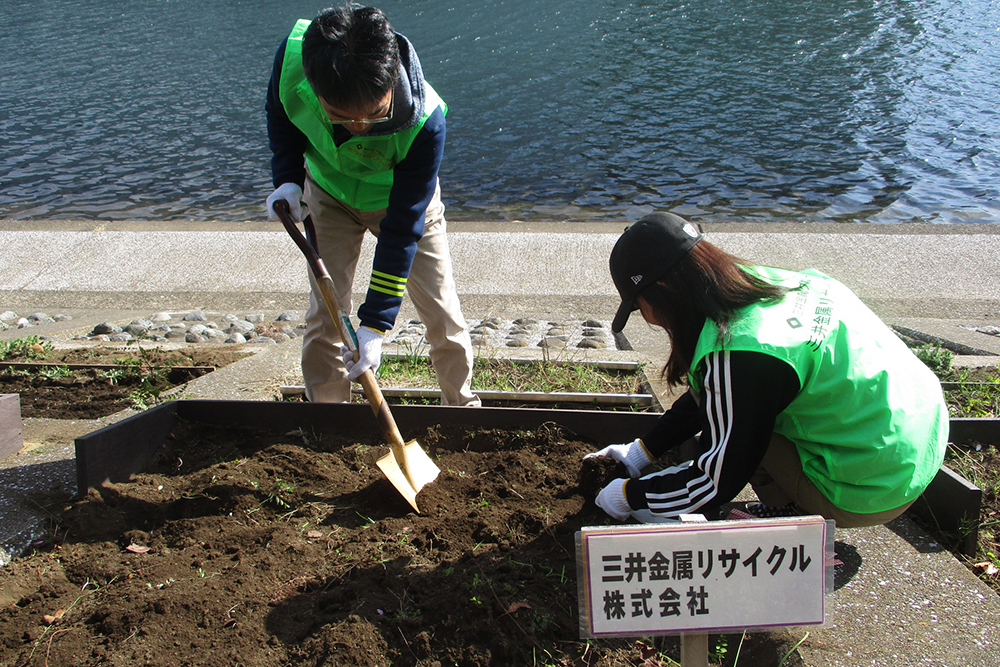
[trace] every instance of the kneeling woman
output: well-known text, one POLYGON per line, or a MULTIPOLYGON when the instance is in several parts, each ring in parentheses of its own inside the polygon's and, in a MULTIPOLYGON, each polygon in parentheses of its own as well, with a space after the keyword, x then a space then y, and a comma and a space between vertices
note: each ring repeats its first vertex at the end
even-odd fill
POLYGON ((760 501, 748 509, 758 516, 817 514, 834 519, 840 527, 870 526, 887 522, 906 511, 931 481, 942 464, 950 425, 938 379, 875 314, 841 283, 814 270, 798 272, 744 264, 705 240, 696 226, 672 214, 651 214, 628 228, 617 242, 610 257, 611 275, 623 301, 611 327, 619 333, 636 308, 647 322, 665 329, 672 347, 663 375, 674 386, 687 381, 690 390, 674 403, 648 435, 629 444, 612 445, 587 456, 609 456, 625 463, 631 478, 614 480, 598 494, 597 502, 611 517, 656 519, 715 510, 750 483, 760 501), (683 445, 691 460, 642 477, 640 472, 667 450, 683 445))

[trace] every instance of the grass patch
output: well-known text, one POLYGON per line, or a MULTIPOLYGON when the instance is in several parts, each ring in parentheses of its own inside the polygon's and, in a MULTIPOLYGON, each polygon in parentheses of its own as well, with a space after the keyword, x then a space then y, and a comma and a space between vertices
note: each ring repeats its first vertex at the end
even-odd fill
POLYGON ((31 360, 43 358, 54 348, 51 343, 47 341, 43 341, 36 335, 32 335, 22 338, 6 340, 0 340, 0 361, 6 361, 10 359, 24 359, 31 360))
MULTIPOLYGON (((959 536, 942 534, 931 526, 923 526, 942 544, 946 545, 958 559, 995 592, 1000 593, 1000 443, 987 444, 971 442, 949 444, 944 463, 957 473, 981 489, 983 494, 979 522, 977 553, 971 557, 958 553, 959 536)), ((954 353, 938 346, 921 345, 913 348, 914 353, 940 378, 951 418, 997 418, 1000 413, 1000 370, 996 367, 974 368, 953 368, 954 353)))
MULTIPOLYGON (((609 368, 594 362, 523 360, 477 357, 474 362, 472 390, 523 392, 567 392, 628 394, 643 393, 645 381, 641 364, 629 369, 609 368)), ((433 368, 427 357, 420 355, 384 355, 376 375, 381 385, 403 388, 436 388, 437 383, 433 368)))
POLYGON ((936 346, 921 345, 913 348, 914 353, 937 375, 941 382, 950 416, 954 418, 997 418, 1000 413, 1000 367, 966 368, 953 368, 954 354, 949 350, 936 346))
MULTIPOLYGON (((976 554, 970 557, 956 553, 956 557, 996 592, 1000 595, 1000 450, 996 445, 969 443, 962 445, 950 444, 945 461, 947 465, 982 490, 982 501, 976 554)), ((957 544, 959 540, 957 536, 944 535, 941 543, 946 545, 957 544)))

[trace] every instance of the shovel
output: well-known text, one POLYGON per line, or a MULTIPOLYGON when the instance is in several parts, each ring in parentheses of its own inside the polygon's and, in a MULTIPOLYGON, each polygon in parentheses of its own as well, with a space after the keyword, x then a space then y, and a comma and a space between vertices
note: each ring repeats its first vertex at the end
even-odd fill
MULTIPOLYGON (((377 465, 418 514, 416 494, 427 484, 435 480, 440 470, 415 439, 404 443, 389 409, 378 386, 373 372, 369 368, 359 378, 366 397, 392 450, 377 461, 377 465)), ((357 338, 347 313, 340 310, 335 297, 334 283, 317 251, 297 228, 286 202, 280 200, 274 203, 274 209, 289 235, 303 253, 315 278, 321 295, 345 345, 356 355, 357 347, 357 338)), ((303 223, 310 238, 315 238, 311 220, 308 216, 303 223)))

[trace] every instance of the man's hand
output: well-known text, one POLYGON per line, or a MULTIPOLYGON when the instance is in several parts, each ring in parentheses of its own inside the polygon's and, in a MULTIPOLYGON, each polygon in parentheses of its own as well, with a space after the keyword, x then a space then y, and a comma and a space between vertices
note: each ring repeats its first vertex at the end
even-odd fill
POLYGON ((643 469, 653 462, 641 439, 637 439, 630 443, 610 445, 598 451, 585 455, 584 459, 595 457, 610 457, 624 464, 631 477, 640 477, 643 469))
POLYGON ((610 516, 620 521, 624 520, 631 516, 631 509, 626 499, 624 492, 625 483, 629 480, 623 479, 615 479, 604 488, 595 499, 595 503, 610 516))
POLYGON ((348 379, 352 381, 357 379, 367 370, 376 371, 380 364, 382 344, 385 334, 370 328, 362 326, 356 331, 358 342, 358 357, 356 361, 353 352, 345 345, 341 345, 341 351, 348 374, 348 379))
POLYGON ((266 199, 266 204, 269 220, 278 220, 278 217, 274 210, 274 203, 279 200, 283 200, 288 203, 290 212, 292 217, 295 222, 299 222, 302 218, 302 207, 301 202, 303 194, 302 188, 295 183, 288 182, 281 185, 272 192, 266 199))

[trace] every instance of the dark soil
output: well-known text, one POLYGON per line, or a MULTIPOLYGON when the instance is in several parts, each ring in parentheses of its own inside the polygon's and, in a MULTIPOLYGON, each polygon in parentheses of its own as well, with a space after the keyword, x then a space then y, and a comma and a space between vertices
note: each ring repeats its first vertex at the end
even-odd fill
POLYGON ((42 356, 6 359, 3 363, 44 364, 44 368, 19 369, 6 368, 0 372, 0 394, 20 394, 21 417, 60 419, 97 419, 146 402, 154 402, 159 393, 244 357, 248 354, 227 348, 208 347, 171 350, 104 347, 89 347, 77 349, 49 351, 42 356), (95 368, 72 368, 66 365, 91 365, 95 368), (117 373, 107 369, 108 365, 117 366, 117 373))
MULTIPOLYGON (((376 467, 375 460, 387 450, 376 435, 367 444, 313 435, 308 428, 282 435, 180 423, 148 472, 127 483, 106 486, 79 500, 36 499, 51 508, 53 533, 32 552, 0 569, 0 665, 242 665, 246 667, 297 665, 555 665, 658 666, 679 659, 679 639, 580 641, 578 629, 574 535, 582 526, 606 524, 607 518, 591 499, 613 470, 582 469, 581 457, 596 448, 558 430, 450 432, 440 426, 413 434, 442 469, 438 479, 419 493, 422 514, 415 514, 376 467)), ((710 651, 724 664, 766 666, 776 665, 795 645, 788 633, 710 636, 710 651)), ((793 650, 785 665, 802 664, 793 650)))

